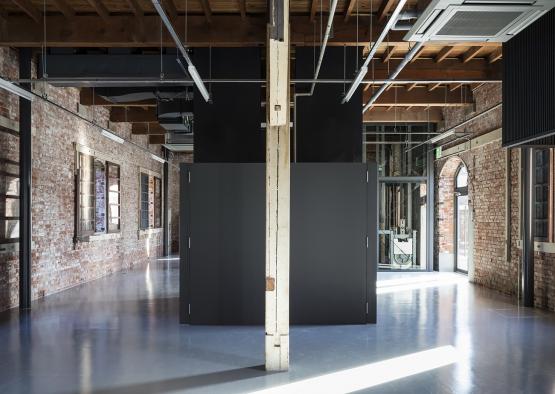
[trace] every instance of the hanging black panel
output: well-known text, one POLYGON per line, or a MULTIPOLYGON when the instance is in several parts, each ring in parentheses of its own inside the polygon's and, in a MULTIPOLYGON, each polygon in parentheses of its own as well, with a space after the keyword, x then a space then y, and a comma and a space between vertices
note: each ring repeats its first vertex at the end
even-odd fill
MULTIPOLYGON (((212 102, 207 104, 196 88, 194 98, 194 161, 198 163, 217 162, 265 162, 265 134, 261 126, 263 120, 261 108, 261 85, 257 83, 215 83, 206 87, 211 89, 212 102)), ((193 55, 193 60, 202 78, 227 79, 261 79, 261 48, 195 48, 193 55)))
MULTIPOLYGON (((297 97, 295 121, 296 158, 298 162, 362 162, 362 84, 357 90, 348 103, 341 104, 344 89, 348 89, 349 85, 321 83, 316 85, 313 95, 308 97, 297 97)), ((360 56, 360 50, 356 48, 327 47, 318 79, 352 79, 355 75, 357 60, 360 56)), ((314 48, 308 47, 296 47, 295 77, 312 79, 314 75, 314 62, 318 55, 318 49, 314 53, 314 48)), ((310 91, 310 84, 296 84, 295 94, 310 91)))
POLYGON ((509 41, 503 44, 503 131, 502 136, 503 146, 538 146, 555 145, 555 137, 549 135, 555 133, 555 8, 509 41))

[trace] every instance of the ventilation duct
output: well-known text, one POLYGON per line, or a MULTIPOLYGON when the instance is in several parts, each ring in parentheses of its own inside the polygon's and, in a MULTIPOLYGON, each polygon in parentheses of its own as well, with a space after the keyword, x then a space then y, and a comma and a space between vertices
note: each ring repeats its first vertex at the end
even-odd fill
POLYGON ((163 88, 141 87, 104 87, 100 88, 95 88, 95 93, 104 99, 113 103, 125 103, 141 101, 153 99, 164 100, 170 100, 186 98, 192 99, 192 91, 187 92, 183 87, 167 87, 163 88))
POLYGON ((555 2, 551 0, 432 0, 404 39, 408 41, 447 41, 451 42, 466 41, 506 42, 555 6, 555 2))
POLYGON ((193 100, 179 99, 178 100, 166 101, 158 101, 157 111, 159 124, 169 132, 184 134, 193 134, 193 100))

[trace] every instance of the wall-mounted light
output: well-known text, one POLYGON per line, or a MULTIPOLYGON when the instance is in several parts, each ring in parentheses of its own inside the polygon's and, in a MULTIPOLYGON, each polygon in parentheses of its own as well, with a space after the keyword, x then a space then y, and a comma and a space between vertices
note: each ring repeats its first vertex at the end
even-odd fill
POLYGON ((111 140, 120 144, 122 144, 124 143, 124 139, 109 131, 105 129, 102 129, 101 134, 111 140))
POLYGON ((151 158, 161 163, 165 163, 166 161, 162 158, 154 154, 151 154, 151 158))
POLYGON ((0 78, 0 88, 17 95, 18 96, 26 99, 32 102, 33 98, 33 94, 30 92, 20 87, 15 84, 4 79, 0 78))

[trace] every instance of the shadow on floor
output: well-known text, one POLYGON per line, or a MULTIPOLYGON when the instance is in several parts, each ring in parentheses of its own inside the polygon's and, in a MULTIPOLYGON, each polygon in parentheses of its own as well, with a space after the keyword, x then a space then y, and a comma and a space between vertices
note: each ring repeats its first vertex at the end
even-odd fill
POLYGON ((271 374, 271 372, 266 372, 263 365, 248 367, 230 370, 215 372, 199 375, 176 378, 128 385, 110 388, 104 388, 90 391, 93 394, 142 394, 161 393, 184 390, 232 382, 264 376, 271 374))

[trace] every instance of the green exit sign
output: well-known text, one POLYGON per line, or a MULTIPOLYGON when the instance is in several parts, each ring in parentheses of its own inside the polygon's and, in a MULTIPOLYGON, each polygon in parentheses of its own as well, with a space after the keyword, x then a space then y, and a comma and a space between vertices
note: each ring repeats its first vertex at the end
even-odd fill
POLYGON ((441 147, 437 147, 436 149, 435 147, 435 155, 436 159, 440 159, 442 156, 442 149, 441 147))

